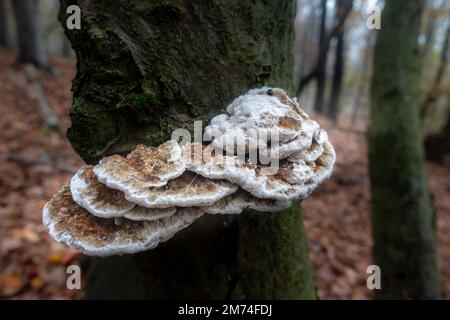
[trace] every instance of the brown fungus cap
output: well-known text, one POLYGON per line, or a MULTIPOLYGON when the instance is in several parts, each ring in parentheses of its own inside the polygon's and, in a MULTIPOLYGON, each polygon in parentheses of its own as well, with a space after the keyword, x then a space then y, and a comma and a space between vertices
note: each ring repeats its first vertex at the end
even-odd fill
POLYGON ((99 164, 94 167, 94 173, 99 181, 105 184, 110 188, 121 190, 126 195, 151 187, 160 187, 165 185, 170 180, 179 176, 184 172, 185 168, 184 164, 181 160, 181 149, 176 141, 171 140, 157 147, 148 147, 143 145, 139 145, 125 158, 115 155, 102 159, 99 164))
POLYGON ((91 213, 99 217, 110 218, 123 216, 128 211, 135 207, 135 204, 130 202, 125 199, 124 193, 118 190, 108 188, 108 187, 97 180, 94 175, 92 166, 88 165, 79 169, 77 173, 72 178, 70 182, 70 188, 73 199, 76 203, 84 208, 91 213))
POLYGON ((135 193, 128 192, 127 199, 142 206, 152 208, 186 207, 190 207, 210 205, 219 200, 235 192, 238 187, 230 182, 223 180, 212 180, 188 171, 187 171, 179 177, 168 182, 165 186, 157 188, 148 188, 135 193))
POLYGON ((202 215, 201 211, 190 208, 180 210, 172 216, 154 221, 131 221, 124 218, 120 224, 115 223, 114 219, 106 219, 95 217, 74 202, 69 187, 65 185, 45 206, 43 212, 43 222, 49 229, 49 233, 54 240, 78 249, 88 255, 103 256, 134 253, 154 248, 160 243, 169 239, 179 231, 187 227, 202 215))
POLYGON ((278 165, 273 174, 265 174, 263 169, 267 169, 267 166, 249 163, 240 159, 236 156, 224 156, 221 154, 210 153, 210 149, 206 148, 200 148, 194 144, 184 146, 183 151, 183 157, 189 170, 198 174, 208 179, 222 179, 232 182, 253 195, 258 198, 286 201, 305 198, 322 182, 331 174, 335 158, 335 153, 331 144, 327 142, 323 144, 324 150, 322 154, 313 162, 307 162, 302 159, 298 159, 294 162, 286 160, 281 160, 278 165))
POLYGON ((168 208, 164 209, 154 208, 148 208, 142 207, 126 200, 124 193, 118 190, 111 189, 97 180, 93 173, 93 167, 89 165, 81 168, 78 171, 72 178, 70 184, 70 188, 73 200, 79 205, 97 217, 106 218, 124 217, 131 220, 142 221, 151 221, 170 216, 176 212, 176 208, 168 208))

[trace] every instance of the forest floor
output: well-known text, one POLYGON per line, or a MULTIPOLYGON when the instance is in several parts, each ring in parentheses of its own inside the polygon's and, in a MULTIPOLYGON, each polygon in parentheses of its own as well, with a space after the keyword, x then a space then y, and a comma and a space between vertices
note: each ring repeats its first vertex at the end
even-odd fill
MULTIPOLYGON (((65 135, 66 130, 70 124, 68 115, 71 103, 71 83, 75 70, 75 61, 55 57, 51 60, 56 68, 55 76, 39 71, 39 76, 48 101, 61 122, 61 128, 55 132, 47 129, 37 108, 35 94, 28 84, 23 69, 14 64, 14 55, 0 51, 0 195, 0 298, 23 299, 74 299, 83 297, 83 290, 68 290, 66 286, 66 267, 71 264, 79 264, 81 254, 51 240, 41 221, 41 211, 44 204, 71 176, 73 171, 83 163, 73 150, 65 135)), ((370 299, 373 295, 366 287, 366 267, 371 264, 370 199, 366 149, 366 138, 363 128, 353 128, 344 122, 337 127, 320 117, 319 122, 327 129, 338 155, 338 159, 333 176, 310 197, 302 203, 318 295, 322 299, 370 299)), ((443 285, 446 297, 450 297, 450 168, 428 162, 428 174, 438 213, 439 258, 443 285)))

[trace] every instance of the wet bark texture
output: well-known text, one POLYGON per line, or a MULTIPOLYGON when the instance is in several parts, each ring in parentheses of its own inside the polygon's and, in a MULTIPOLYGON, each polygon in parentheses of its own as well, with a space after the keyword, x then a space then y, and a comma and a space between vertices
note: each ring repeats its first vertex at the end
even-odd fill
POLYGON ((424 163, 424 154, 421 142, 419 112, 420 53, 417 40, 423 1, 419 0, 408 1, 392 0, 386 2, 382 17, 382 28, 379 33, 375 49, 374 71, 371 92, 371 113, 372 125, 369 144, 370 172, 372 195, 372 222, 374 241, 374 263, 380 266, 382 279, 381 284, 382 289, 377 292, 377 298, 404 298, 435 299, 441 296, 436 258, 436 247, 432 224, 432 207, 427 187, 424 163))
MULTIPOLYGON (((94 163, 104 155, 128 152, 138 144, 157 145, 167 140, 175 128, 192 128, 194 120, 207 120, 222 111, 236 97, 251 88, 266 85, 286 88, 291 94, 293 26, 295 0, 269 1, 214 0, 208 1, 171 0, 159 1, 69 1, 61 0, 60 20, 65 25, 65 8, 71 4, 78 4, 82 11, 82 30, 65 30, 77 55, 77 75, 73 82, 73 104, 71 112, 72 127, 68 131, 68 137, 76 151, 89 163, 94 163)), ((136 255, 89 260, 86 288, 87 298, 177 298, 184 299, 207 298, 315 298, 301 215, 297 205, 279 214, 266 214, 248 213, 237 216, 207 216, 156 249, 136 255)))

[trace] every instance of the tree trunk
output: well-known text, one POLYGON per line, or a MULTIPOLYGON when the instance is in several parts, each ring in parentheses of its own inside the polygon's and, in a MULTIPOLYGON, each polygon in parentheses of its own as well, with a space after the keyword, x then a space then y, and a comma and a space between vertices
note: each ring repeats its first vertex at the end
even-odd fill
POLYGON ((450 154, 450 114, 449 112, 447 119, 446 125, 445 125, 443 130, 444 142, 445 149, 447 154, 450 154))
POLYGON ((358 118, 358 113, 362 108, 363 100, 369 93, 370 82, 372 70, 373 45, 375 38, 376 34, 369 30, 367 34, 365 48, 362 54, 361 74, 360 79, 358 83, 355 95, 352 108, 352 116, 351 114, 352 122, 352 126, 355 126, 358 118))
MULTIPOLYGON (((341 93, 342 81, 344 73, 344 40, 345 32, 344 27, 340 28, 336 37, 337 43, 336 42, 335 55, 334 70, 329 105, 328 113, 331 119, 336 121, 340 111, 339 106, 339 101, 341 93)), ((345 0, 338 0, 336 4, 336 20, 339 21, 347 18, 344 16, 347 4, 345 0)), ((346 0, 348 1, 352 2, 352 0, 346 0)))
POLYGON ((7 49, 11 48, 10 30, 8 21, 9 22, 7 18, 7 14, 6 1, 4 0, 0 0, 0 47, 6 48, 7 49))
POLYGON ((344 34, 340 32, 337 38, 337 42, 335 50, 335 56, 334 69, 332 83, 329 105, 329 109, 328 111, 330 118, 336 121, 339 113, 339 102, 341 91, 343 74, 344 70, 344 59, 343 55, 344 47, 344 34))
POLYGON ((39 30, 37 11, 37 0, 15 0, 12 1, 15 12, 20 53, 18 59, 18 63, 24 64, 29 63, 33 64, 37 67, 49 70, 51 69, 42 36, 39 30))
POLYGON ((324 99, 326 79, 326 72, 327 58, 328 48, 326 45, 327 32, 326 29, 327 5, 327 0, 322 0, 321 9, 321 20, 319 38, 319 42, 320 52, 323 52, 323 60, 318 65, 317 75, 316 90, 314 106, 314 110, 318 113, 322 113, 324 105, 324 99))
POLYGON ((434 80, 422 104, 421 109, 421 116, 426 118, 427 113, 431 106, 436 100, 437 96, 437 92, 442 81, 449 61, 448 54, 449 56, 450 38, 450 19, 448 19, 447 27, 441 52, 441 56, 439 65, 435 75, 434 80))
MULTIPOLYGON (((425 27, 425 31, 423 37, 423 43, 421 49, 423 57, 426 58, 432 49, 435 42, 436 34, 436 30, 438 27, 438 13, 447 11, 447 0, 441 0, 439 1, 426 1, 423 15, 422 20, 425 27)), ((425 61, 425 59, 422 60, 425 61)))
MULTIPOLYGON (((89 163, 94 163, 104 155, 128 152, 137 144, 157 145, 170 138, 171 132, 178 127, 192 128, 194 120, 207 120, 223 110, 232 99, 244 93, 250 88, 265 85, 284 87, 291 93, 293 23, 295 4, 294 0, 271 1, 212 0, 208 1, 179 0, 138 2, 129 0, 84 2, 61 0, 60 21, 65 22, 67 5, 77 3, 81 7, 83 14, 81 30, 65 30, 78 57, 76 78, 73 83, 72 127, 67 132, 74 149, 89 163)), ((296 204, 292 208, 278 214, 267 215, 248 212, 237 216, 205 216, 172 239, 153 250, 131 256, 92 259, 89 263, 86 292, 88 298, 128 298, 132 297, 193 299, 198 298, 315 298, 302 219, 296 204)))
POLYGON ((382 17, 383 25, 376 42, 371 95, 371 111, 372 125, 369 144, 370 172, 372 196, 372 223, 374 242, 374 261, 381 269, 381 290, 377 291, 377 298, 422 298, 436 299, 441 297, 436 255, 436 245, 432 227, 432 207, 427 185, 424 163, 424 156, 421 140, 418 97, 420 74, 420 52, 417 41, 423 4, 421 0, 391 0, 386 2, 382 17))
POLYGON ((447 163, 450 158, 450 111, 448 114, 446 123, 443 128, 442 131, 436 134, 430 135, 426 137, 425 142, 426 157, 430 160, 443 163, 447 163))
POLYGON ((339 13, 339 17, 336 24, 331 29, 328 33, 326 29, 327 4, 327 0, 322 0, 321 5, 321 18, 319 38, 319 48, 317 56, 317 61, 314 67, 305 75, 301 77, 296 91, 296 95, 299 96, 308 83, 314 79, 317 80, 314 108, 315 112, 322 113, 324 110, 324 96, 326 84, 326 74, 327 60, 330 44, 332 39, 338 36, 344 26, 346 19, 352 8, 352 0, 343 1, 339 13))

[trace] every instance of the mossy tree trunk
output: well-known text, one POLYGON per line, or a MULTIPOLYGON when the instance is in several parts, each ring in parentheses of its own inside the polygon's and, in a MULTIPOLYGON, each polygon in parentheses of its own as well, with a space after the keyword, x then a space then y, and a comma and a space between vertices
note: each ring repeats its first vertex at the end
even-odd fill
MULTIPOLYGON (((266 85, 283 87, 291 91, 293 21, 295 9, 295 0, 269 1, 214 0, 206 1, 174 0, 134 1, 71 1, 61 0, 60 19, 64 24, 66 6, 77 3, 83 12, 81 30, 66 31, 77 56, 77 74, 73 84, 72 125, 67 134, 73 146, 86 162, 94 163, 104 155, 129 152, 137 143, 157 145, 167 140, 175 128, 192 128, 194 119, 207 121, 214 115, 222 111, 231 100, 251 88, 266 85)), ((298 206, 293 207, 279 214, 266 214, 248 213, 237 216, 207 216, 156 249, 136 255, 89 260, 86 286, 88 298, 134 298, 138 297, 191 299, 200 298, 311 298, 315 296, 302 219, 298 206)))
POLYGON ((374 263, 380 266, 382 279, 377 298, 426 298, 435 299, 441 296, 436 256, 436 247, 432 224, 432 207, 427 185, 424 163, 424 157, 420 131, 419 106, 420 54, 417 40, 423 4, 422 0, 391 0, 386 2, 382 17, 382 26, 376 43, 371 95, 371 112, 372 126, 370 133, 369 153, 372 196, 372 209, 374 245, 374 263))

